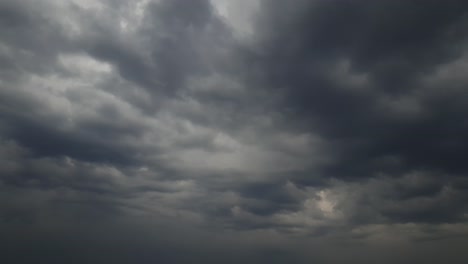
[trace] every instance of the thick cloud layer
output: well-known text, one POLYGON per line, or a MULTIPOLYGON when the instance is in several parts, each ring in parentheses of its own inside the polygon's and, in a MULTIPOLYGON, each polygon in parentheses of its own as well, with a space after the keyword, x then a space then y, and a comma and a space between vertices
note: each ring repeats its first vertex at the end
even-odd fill
POLYGON ((321 1, 135 0, 65 1, 1 0, 0 9, 0 243, 7 253, 2 256, 4 263, 340 263, 444 263, 465 263, 468 228, 468 168, 465 161, 468 147, 468 100, 466 71, 468 66, 468 5, 463 1, 321 1))

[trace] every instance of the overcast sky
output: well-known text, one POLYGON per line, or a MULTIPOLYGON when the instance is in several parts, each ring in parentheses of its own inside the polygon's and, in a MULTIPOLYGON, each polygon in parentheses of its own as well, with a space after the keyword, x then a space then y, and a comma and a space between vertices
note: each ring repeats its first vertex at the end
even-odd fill
POLYGON ((247 263, 314 263, 318 264, 351 263, 443 263, 464 264, 468 262, 468 27, 468 1, 408 0, 45 0, 0 0, 0 229, 1 263, 116 263, 247 263))

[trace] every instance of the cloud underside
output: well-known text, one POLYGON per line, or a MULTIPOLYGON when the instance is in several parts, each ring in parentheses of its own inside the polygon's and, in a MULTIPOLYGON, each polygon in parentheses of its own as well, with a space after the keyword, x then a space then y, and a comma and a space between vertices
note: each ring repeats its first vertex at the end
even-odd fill
POLYGON ((0 3, 0 225, 1 243, 8 246, 7 263, 55 262, 98 263, 112 261, 116 263, 194 263, 243 262, 250 263, 343 263, 352 256, 358 263, 410 263, 415 261, 460 263, 467 256, 460 245, 466 243, 468 212, 468 138, 467 48, 468 4, 463 1, 309 1, 143 0, 59 1, 5 0, 0 3), (95 246, 80 257, 69 258, 90 244, 95 246), (22 256, 27 247, 32 257, 22 256), (51 256, 57 247, 62 253, 51 256))

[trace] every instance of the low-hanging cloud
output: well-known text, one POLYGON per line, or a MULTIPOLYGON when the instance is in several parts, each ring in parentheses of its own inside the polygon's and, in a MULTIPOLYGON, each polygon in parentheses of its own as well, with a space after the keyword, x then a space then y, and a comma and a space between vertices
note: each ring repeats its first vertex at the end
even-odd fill
POLYGON ((0 243, 8 251, 3 258, 5 263, 102 263, 199 263, 344 263, 350 260, 361 263, 446 263, 464 263, 468 213, 467 125, 468 99, 466 88, 468 6, 462 1, 309 1, 141 0, 61 1, 3 0, 0 7, 0 243))

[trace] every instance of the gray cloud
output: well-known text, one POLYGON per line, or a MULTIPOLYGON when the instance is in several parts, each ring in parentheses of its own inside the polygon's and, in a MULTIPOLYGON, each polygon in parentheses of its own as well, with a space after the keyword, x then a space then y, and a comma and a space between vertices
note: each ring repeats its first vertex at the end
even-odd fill
POLYGON ((333 164, 329 170, 338 177, 368 176, 369 171, 382 170, 379 165, 382 159, 393 158, 407 169, 428 167, 453 172, 465 171, 463 159, 466 141, 458 136, 463 134, 464 95, 450 83, 430 84, 429 77, 464 54, 465 36, 460 31, 466 24, 463 5, 454 2, 441 6, 434 2, 426 3, 418 9, 419 1, 386 1, 375 3, 360 1, 346 3, 318 1, 290 7, 291 11, 300 14, 295 16, 285 16, 281 5, 271 5, 271 10, 265 19, 266 26, 276 22, 284 30, 274 31, 264 37, 262 55, 266 86, 275 87, 285 94, 285 103, 292 111, 301 125, 307 124, 311 129, 337 143, 337 155, 343 156, 338 164, 333 164), (436 95, 440 89, 449 89, 443 97, 436 95))
POLYGON ((468 215, 467 170, 464 160, 467 145, 465 73, 467 65, 466 4, 461 1, 352 1, 235 1, 213 0, 57 1, 5 0, 0 5, 0 97, 0 245, 8 250, 2 260, 9 263, 99 262, 130 263, 240 263, 343 263, 351 260, 362 263, 464 262, 468 215))

